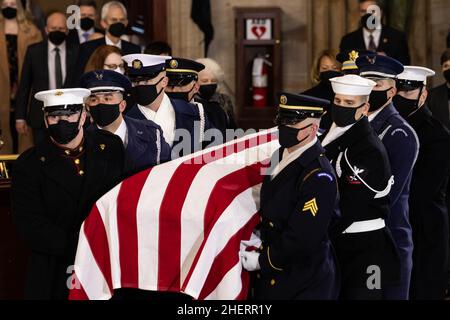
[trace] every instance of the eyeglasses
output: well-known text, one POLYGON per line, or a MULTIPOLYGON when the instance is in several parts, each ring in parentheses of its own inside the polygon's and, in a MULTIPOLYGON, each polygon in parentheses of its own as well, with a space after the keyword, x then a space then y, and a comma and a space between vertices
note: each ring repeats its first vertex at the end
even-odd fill
POLYGON ((125 70, 125 65, 123 64, 118 65, 116 64, 104 64, 104 66, 110 70, 115 70, 119 68, 122 70, 125 70))

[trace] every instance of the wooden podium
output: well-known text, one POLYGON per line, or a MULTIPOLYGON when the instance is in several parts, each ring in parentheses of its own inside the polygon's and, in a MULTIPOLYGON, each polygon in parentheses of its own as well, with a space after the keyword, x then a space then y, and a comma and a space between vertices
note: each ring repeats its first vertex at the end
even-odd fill
POLYGON ((239 126, 245 129, 265 129, 273 127, 277 110, 276 95, 282 89, 281 36, 281 9, 277 7, 256 8, 235 8, 236 38, 236 101, 239 126), (261 58, 263 62, 263 71, 261 76, 261 58))

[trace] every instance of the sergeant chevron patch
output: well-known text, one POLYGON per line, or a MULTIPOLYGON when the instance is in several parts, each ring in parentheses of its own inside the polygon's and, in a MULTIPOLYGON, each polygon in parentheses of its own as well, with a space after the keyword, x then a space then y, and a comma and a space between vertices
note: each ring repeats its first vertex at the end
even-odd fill
POLYGON ((305 203, 304 207, 302 211, 305 212, 310 211, 314 217, 315 217, 318 211, 318 207, 317 205, 316 198, 313 199, 305 203))

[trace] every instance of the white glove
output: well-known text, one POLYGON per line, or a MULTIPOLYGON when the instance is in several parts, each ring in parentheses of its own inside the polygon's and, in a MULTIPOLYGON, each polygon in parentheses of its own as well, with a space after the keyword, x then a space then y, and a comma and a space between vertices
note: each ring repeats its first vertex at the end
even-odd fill
POLYGON ((261 240, 256 234, 252 233, 251 239, 247 241, 241 241, 240 246, 240 251, 254 251, 258 250, 261 246, 262 242, 261 240))
POLYGON ((260 270, 259 259, 260 254, 254 251, 240 251, 239 256, 240 254, 241 261, 243 268, 250 272, 260 270))

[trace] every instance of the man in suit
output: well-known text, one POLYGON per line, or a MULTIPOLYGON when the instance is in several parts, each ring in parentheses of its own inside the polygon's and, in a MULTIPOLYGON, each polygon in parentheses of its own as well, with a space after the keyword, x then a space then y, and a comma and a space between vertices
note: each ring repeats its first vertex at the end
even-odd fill
POLYGON ((93 0, 79 0, 77 3, 80 9, 81 20, 80 23, 80 29, 70 29, 68 36, 68 42, 74 43, 75 45, 79 45, 89 41, 89 37, 96 33, 104 33, 101 29, 94 27, 97 20, 97 3, 93 0))
POLYGON ((129 92, 131 88, 131 83, 129 79, 118 72, 107 70, 100 70, 85 74, 81 79, 80 86, 91 90, 91 95, 87 102, 88 108, 95 125, 100 129, 105 130, 120 137, 124 145, 125 151, 125 171, 128 176, 148 168, 170 160, 170 147, 165 141, 161 128, 155 122, 148 120, 138 120, 122 115, 127 106, 124 98, 125 92, 129 92))
POLYGON ((446 83, 443 84, 435 88, 430 91, 430 95, 428 101, 428 105, 434 117, 440 121, 446 128, 450 130, 450 49, 448 49, 441 55, 441 62, 442 70, 446 83))
POLYGON ((67 300, 70 284, 75 282, 71 278, 81 224, 87 217, 94 203, 104 194, 115 186, 122 177, 124 161, 124 152, 120 138, 105 131, 98 130, 89 132, 83 130, 86 114, 83 103, 90 93, 88 89, 60 89, 36 93, 36 99, 44 102, 45 122, 49 135, 43 142, 27 151, 15 162, 11 189, 12 197, 12 215, 20 233, 31 250, 27 277, 26 298, 33 300, 67 300))
POLYGON ((386 221, 387 225, 391 231, 399 253, 402 269, 402 277, 400 285, 385 287, 384 296, 386 300, 408 300, 412 265, 413 246, 412 231, 409 219, 409 199, 410 187, 413 170, 419 151, 419 142, 416 132, 400 115, 392 102, 397 91, 395 78, 404 71, 403 64, 392 58, 375 54, 368 54, 357 59, 356 63, 362 77, 375 81, 377 84, 371 94, 369 101, 370 106, 368 116, 370 124, 385 146, 388 155, 392 173, 395 181, 390 194, 390 214, 386 221))
POLYGON ((167 60, 166 70, 169 81, 166 91, 167 95, 172 99, 176 99, 202 106, 211 124, 215 129, 219 130, 222 136, 219 140, 218 133, 215 137, 214 144, 222 144, 226 142, 227 115, 217 102, 208 101, 196 96, 200 88, 198 81, 198 76, 199 72, 206 68, 204 65, 192 60, 180 58, 172 58, 171 60, 167 60))
POLYGON ((66 23, 66 15, 58 11, 48 16, 46 30, 49 39, 28 47, 24 63, 17 97, 16 118, 16 130, 21 133, 26 133, 30 126, 33 131, 34 144, 37 144, 45 139, 46 133, 42 108, 42 103, 35 99, 34 96, 37 92, 51 89, 70 88, 76 86, 76 62, 78 55, 78 47, 66 41, 68 31, 66 23))
POLYGON ((165 92, 169 80, 166 74, 166 61, 172 57, 140 54, 135 54, 122 57, 128 66, 127 73, 133 84, 132 93, 133 98, 136 103, 127 114, 130 118, 145 120, 151 120, 161 126, 165 140, 172 148, 172 159, 201 150, 205 143, 205 132, 211 127, 205 111, 202 105, 195 105, 182 100, 174 99, 170 99, 165 92))
POLYGON ((341 52, 348 50, 368 50, 389 56, 399 61, 403 64, 406 65, 410 64, 410 59, 409 48, 406 35, 402 32, 385 25, 381 25, 382 13, 381 9, 374 13, 373 12, 373 5, 380 6, 379 1, 371 0, 359 0, 359 6, 361 18, 361 26, 359 29, 344 36, 341 41, 340 48, 341 52), (371 17, 375 17, 375 23, 372 23, 371 17))
POLYGON ((421 146, 418 159, 413 173, 410 196, 410 218, 413 231, 414 250, 413 259, 413 268, 410 294, 413 300, 444 300, 448 282, 447 272, 449 241, 449 222, 446 196, 450 175, 450 132, 434 117, 426 106, 427 92, 426 85, 428 77, 434 76, 435 71, 422 67, 413 66, 405 68, 405 72, 398 76, 398 85, 399 91, 394 102, 401 115, 407 120, 416 131, 419 137, 421 146))
POLYGON ((342 217, 330 230, 338 258, 342 277, 341 298, 347 300, 383 300, 385 286, 397 284, 400 279, 400 264, 395 244, 385 222, 390 213, 390 205, 389 196, 394 180, 392 176, 387 151, 368 121, 369 96, 376 83, 355 75, 347 75, 342 77, 331 79, 333 90, 336 94, 332 108, 333 125, 329 131, 324 133, 322 143, 326 151, 326 156, 332 163, 336 171, 340 195, 340 208, 342 217))
POLYGON ((80 48, 80 53, 78 63, 78 69, 80 78, 84 71, 84 70, 89 59, 95 50, 99 47, 105 44, 115 46, 121 49, 123 55, 136 54, 141 52, 141 48, 139 46, 121 39, 121 37, 125 34, 126 28, 128 24, 127 11, 124 5, 118 1, 111 1, 102 6, 101 17, 101 25, 106 31, 105 37, 83 43, 80 48))
POLYGON ((276 121, 279 127, 279 141, 282 148, 273 154, 271 163, 273 168, 265 178, 261 191, 261 223, 260 228, 262 243, 258 250, 251 251, 244 241, 239 254, 244 268, 249 271, 258 271, 254 293, 256 299, 281 300, 336 300, 339 293, 339 278, 335 256, 328 233, 329 226, 339 217, 339 197, 335 174, 329 160, 324 157, 325 151, 317 138, 320 120, 324 112, 324 107, 329 101, 307 96, 281 93, 279 111, 276 121))

